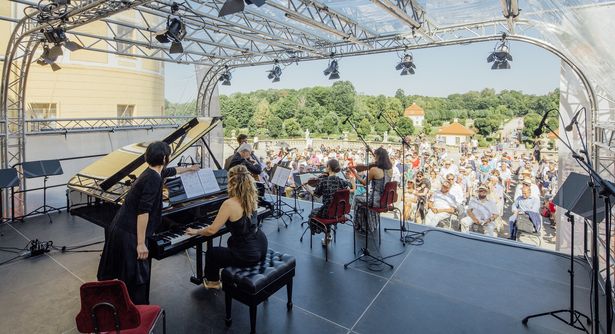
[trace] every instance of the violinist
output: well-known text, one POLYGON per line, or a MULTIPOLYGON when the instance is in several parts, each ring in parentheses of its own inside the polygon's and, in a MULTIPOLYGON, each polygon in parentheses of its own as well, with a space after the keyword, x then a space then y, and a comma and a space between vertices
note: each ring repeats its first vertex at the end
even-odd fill
MULTIPOLYGON (((367 179, 356 178, 364 187, 369 181, 369 203, 365 195, 355 196, 355 206, 354 223, 355 229, 364 231, 368 229, 370 232, 375 230, 376 226, 377 217, 374 212, 367 210, 366 204, 370 207, 379 207, 380 203, 380 199, 384 191, 385 184, 391 181, 393 172, 392 169, 393 167, 388 153, 386 149, 380 147, 374 151, 375 159, 375 163, 369 166, 367 173, 367 179)), ((358 165, 354 173, 356 177, 356 170, 359 170, 358 165)))
POLYGON ((258 176, 262 172, 262 168, 259 162, 255 160, 252 153, 252 149, 251 145, 247 143, 242 143, 239 147, 236 152, 231 158, 227 170, 233 167, 239 165, 244 165, 252 175, 258 176))
MULTIPOLYGON (((314 191, 313 195, 317 197, 322 197, 322 206, 313 210, 310 215, 310 217, 326 217, 327 211, 335 193, 337 190, 351 188, 351 183, 335 175, 341 171, 339 161, 335 159, 330 159, 326 165, 325 174, 322 175, 317 179, 318 183, 314 191)), ((322 232, 324 232, 326 237, 322 240, 322 244, 325 248, 331 239, 331 234, 328 228, 322 232)))

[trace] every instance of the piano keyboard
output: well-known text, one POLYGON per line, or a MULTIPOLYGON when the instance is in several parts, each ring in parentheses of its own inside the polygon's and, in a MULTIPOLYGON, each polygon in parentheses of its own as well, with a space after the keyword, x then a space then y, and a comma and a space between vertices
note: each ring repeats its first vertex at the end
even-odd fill
MULTIPOLYGON (((199 229, 210 225, 204 222, 194 222, 182 226, 182 227, 158 233, 149 238, 148 244, 151 257, 160 260, 194 246, 198 243, 202 243, 220 236, 228 232, 226 227, 222 227, 215 235, 209 236, 190 236, 184 233, 185 229, 190 228, 199 229)), ((257 214, 259 222, 271 213, 270 208, 258 206, 257 209, 257 214)), ((208 222, 212 222, 218 210, 207 213, 208 222)))

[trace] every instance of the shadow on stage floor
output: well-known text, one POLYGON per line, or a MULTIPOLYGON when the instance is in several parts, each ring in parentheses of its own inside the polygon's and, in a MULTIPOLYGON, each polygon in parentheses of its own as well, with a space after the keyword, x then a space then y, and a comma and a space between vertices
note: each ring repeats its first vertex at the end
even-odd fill
MULTIPOLYGON (((353 259, 353 231, 351 226, 339 226, 336 243, 329 245, 329 262, 325 262, 320 235, 316 235, 311 249, 308 235, 301 244, 301 220, 296 214, 291 224, 278 232, 276 220, 267 220, 264 225, 270 248, 294 255, 298 261, 294 283, 294 309, 287 314, 285 288, 258 307, 257 332, 262 333, 566 333, 575 332, 553 318, 532 319, 526 329, 520 319, 529 314, 563 308, 568 306, 568 259, 565 255, 534 249, 505 241, 489 242, 482 236, 469 237, 442 230, 429 230, 421 246, 401 245, 398 233, 388 232, 382 234, 382 246, 378 249, 375 236, 369 243, 373 253, 385 256, 398 255, 388 258, 394 269, 360 261, 344 270, 343 264, 353 259)), ((95 280, 100 252, 68 253, 54 251, 45 256, 27 259, 0 266, 0 322, 3 326, 2 332, 17 333, 76 333, 74 318, 79 308, 79 287, 83 282, 95 280)), ((249 333, 249 313, 247 307, 235 302, 233 308, 233 326, 228 330, 224 325, 224 293, 209 291, 188 281, 194 267, 194 249, 160 261, 154 261, 152 276, 151 302, 167 309, 168 333, 249 333)), ((31 239, 52 240, 55 246, 78 245, 103 240, 103 230, 94 224, 62 213, 53 215, 53 225, 44 217, 35 217, 25 222, 1 226, 0 246, 21 248, 31 239)), ((578 260, 575 290, 577 309, 589 316, 590 273, 583 260, 578 260)), ((383 227, 394 227, 397 222, 383 218, 383 227)), ((0 252, 0 263, 15 254, 0 252)), ((364 238, 357 238, 357 250, 363 246, 364 238)), ((309 211, 309 204, 301 203, 305 208, 304 217, 309 211)), ((100 244, 85 249, 94 250, 103 248, 100 244)), ((414 229, 424 229, 423 225, 412 225, 414 229)))

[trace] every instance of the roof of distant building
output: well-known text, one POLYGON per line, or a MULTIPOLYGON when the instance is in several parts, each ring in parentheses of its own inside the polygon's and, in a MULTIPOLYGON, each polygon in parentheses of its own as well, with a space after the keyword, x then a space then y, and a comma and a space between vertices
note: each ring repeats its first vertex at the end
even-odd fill
POLYGON ((438 129, 438 135, 451 135, 468 136, 472 136, 476 133, 457 122, 454 122, 449 125, 446 125, 438 129))
POLYGON ((404 116, 408 117, 413 116, 424 116, 425 114, 424 109, 419 106, 415 103, 412 104, 412 105, 406 108, 404 112, 404 116))

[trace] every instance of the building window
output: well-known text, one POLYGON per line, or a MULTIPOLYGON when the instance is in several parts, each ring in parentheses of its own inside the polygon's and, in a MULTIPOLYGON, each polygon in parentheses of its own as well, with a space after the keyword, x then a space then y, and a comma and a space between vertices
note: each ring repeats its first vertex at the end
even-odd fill
POLYGON ((33 119, 53 119, 57 118, 57 103, 30 103, 31 117, 33 119))
POLYGON ((457 136, 455 138, 455 142, 458 146, 461 142, 461 137, 457 136))
POLYGON ((132 44, 128 43, 122 42, 122 40, 133 40, 133 36, 134 30, 133 28, 122 25, 117 25, 117 36, 113 36, 118 40, 116 43, 117 50, 119 53, 132 58, 131 56, 134 52, 132 44))
POLYGON ((127 104, 118 104, 117 107, 117 117, 120 118, 119 123, 119 124, 124 125, 128 125, 130 124, 130 120, 126 118, 130 118, 133 117, 134 113, 135 105, 127 104))

